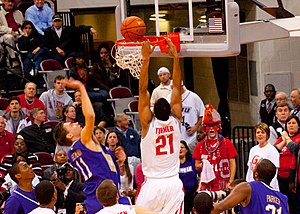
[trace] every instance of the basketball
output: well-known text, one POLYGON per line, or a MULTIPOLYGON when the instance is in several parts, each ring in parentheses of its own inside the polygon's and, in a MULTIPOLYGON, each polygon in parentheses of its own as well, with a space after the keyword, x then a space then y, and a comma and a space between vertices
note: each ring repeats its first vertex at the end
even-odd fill
POLYGON ((146 31, 146 26, 144 21, 140 18, 136 16, 131 16, 123 20, 120 30, 121 28, 121 33, 124 38, 126 42, 135 42, 139 40, 145 35, 146 31))

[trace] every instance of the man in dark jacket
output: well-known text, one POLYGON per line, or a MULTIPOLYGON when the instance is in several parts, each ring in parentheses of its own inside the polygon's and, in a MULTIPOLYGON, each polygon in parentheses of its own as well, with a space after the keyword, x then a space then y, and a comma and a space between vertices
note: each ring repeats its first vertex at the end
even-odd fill
POLYGON ((75 170, 72 166, 72 165, 67 162, 62 167, 57 169, 57 173, 54 173, 51 178, 52 183, 53 183, 57 190, 57 198, 56 207, 58 211, 63 210, 67 211, 64 213, 69 214, 74 214, 75 212, 76 203, 83 203, 86 198, 86 196, 83 190, 85 187, 85 185, 76 181, 75 178, 75 170))
POLYGON ((32 153, 39 152, 43 152, 54 153, 55 147, 55 142, 53 138, 53 127, 44 123, 46 120, 46 116, 45 111, 41 108, 35 108, 30 111, 30 116, 34 119, 33 124, 24 128, 19 132, 18 137, 24 138, 28 151, 32 153))
POLYGON ((45 38, 45 41, 47 41, 46 45, 50 51, 51 57, 61 62, 61 63, 67 58, 71 56, 75 52, 79 52, 81 47, 80 46, 80 34, 85 34, 83 33, 91 32, 94 36, 97 32, 95 29, 90 26, 84 26, 84 25, 77 27, 63 26, 62 19, 60 15, 54 15, 52 19, 53 23, 53 26, 46 29, 44 34, 45 38))
POLYGON ((261 122, 265 123, 269 126, 271 126, 273 124, 275 115, 276 106, 276 102, 275 98, 276 92, 274 85, 270 84, 267 84, 265 87, 264 93, 266 97, 266 99, 265 99, 260 102, 259 117, 259 122, 261 122))
POLYGON ((127 156, 130 157, 134 156, 138 158, 142 157, 141 156, 140 146, 141 138, 137 131, 130 127, 129 126, 129 122, 128 117, 127 115, 123 113, 124 114, 117 114, 115 117, 115 121, 116 127, 115 125, 114 130, 118 135, 118 137, 120 141, 121 146, 123 147, 127 156))

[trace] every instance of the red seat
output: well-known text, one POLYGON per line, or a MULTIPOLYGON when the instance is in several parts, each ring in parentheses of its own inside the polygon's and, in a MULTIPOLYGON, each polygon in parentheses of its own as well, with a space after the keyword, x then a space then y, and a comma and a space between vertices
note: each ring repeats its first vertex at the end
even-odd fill
POLYGON ((121 87, 121 86, 119 87, 115 87, 113 88, 109 91, 110 99, 107 99, 107 101, 111 102, 113 110, 115 115, 121 113, 128 111, 128 105, 131 101, 136 99, 132 94, 130 89, 126 87, 121 87))
POLYGON ((47 60, 43 60, 40 65, 42 71, 38 71, 41 73, 43 73, 43 76, 47 86, 47 89, 49 89, 53 88, 53 83, 56 76, 61 75, 65 77, 67 77, 67 73, 65 69, 64 71, 61 65, 57 60, 51 59, 45 59, 47 60))
POLYGON ((71 69, 73 66, 73 57, 70 57, 65 60, 65 64, 66 68, 71 69))
POLYGON ((6 109, 9 105, 9 99, 7 98, 0 98, 0 110, 6 110, 6 109))
POLYGON ((42 70, 45 71, 58 70, 62 70, 62 66, 61 65, 57 60, 51 59, 45 59, 47 60, 43 60, 40 65, 42 70))
POLYGON ((130 112, 138 112, 138 100, 134 100, 132 101, 128 104, 128 108, 130 112))
POLYGON ((110 93, 110 97, 113 99, 120 98, 124 98, 133 97, 133 96, 130 89, 126 87, 115 87, 111 89, 109 93, 110 93))
POLYGON ((53 157, 50 153, 44 152, 36 152, 35 154, 38 158, 38 160, 41 164, 42 171, 44 172, 47 168, 51 167, 54 163, 53 157))
POLYGON ((134 129, 139 132, 141 131, 141 127, 139 115, 138 110, 138 100, 131 100, 133 101, 129 102, 128 106, 128 110, 130 111, 126 112, 127 115, 129 115, 133 124, 134 129))

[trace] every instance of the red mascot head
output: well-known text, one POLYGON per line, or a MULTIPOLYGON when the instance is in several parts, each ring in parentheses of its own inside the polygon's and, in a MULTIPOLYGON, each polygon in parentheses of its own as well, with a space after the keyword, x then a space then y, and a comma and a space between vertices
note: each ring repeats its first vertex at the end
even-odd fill
POLYGON ((218 133, 221 133, 221 121, 219 113, 217 112, 211 104, 207 104, 204 111, 204 117, 202 123, 202 128, 206 133, 209 139, 213 139, 217 137, 218 133))

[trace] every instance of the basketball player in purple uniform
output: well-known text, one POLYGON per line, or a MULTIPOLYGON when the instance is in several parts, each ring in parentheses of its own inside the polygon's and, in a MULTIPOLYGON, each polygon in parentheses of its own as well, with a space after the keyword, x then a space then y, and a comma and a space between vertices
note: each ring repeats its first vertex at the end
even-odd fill
POLYGON ((271 181, 276 173, 276 167, 270 160, 266 159, 262 159, 256 166, 253 174, 255 181, 249 182, 244 182, 236 186, 230 194, 224 200, 219 203, 214 204, 214 207, 211 214, 218 214, 224 211, 234 207, 239 204, 240 204, 241 213, 248 214, 289 214, 288 205, 288 201, 287 197, 278 191, 269 186, 271 181))
POLYGON ((148 71, 150 60, 150 56, 154 49, 148 41, 142 43, 142 52, 143 62, 141 70, 141 75, 139 81, 139 112, 142 129, 141 152, 142 166, 142 170, 145 176, 145 180, 141 188, 141 190, 137 198, 136 205, 143 206, 149 210, 154 211, 160 214, 179 214, 183 213, 183 199, 184 201, 183 185, 179 177, 179 167, 180 163, 179 159, 180 141, 180 121, 182 116, 181 93, 181 73, 178 55, 174 44, 167 38, 169 54, 173 57, 173 87, 172 91, 171 104, 165 99, 161 98, 156 101, 154 105, 154 116, 150 108, 150 95, 147 90, 148 84, 148 71))
MULTIPOLYGON (((97 188, 102 181, 106 179, 111 179, 118 188, 120 180, 120 172, 118 164, 122 164, 124 163, 126 156, 121 148, 117 148, 115 152, 115 156, 109 151, 100 143, 97 140, 93 133, 95 121, 95 114, 84 85, 79 81, 71 81, 67 79, 63 80, 67 87, 74 89, 79 89, 81 93, 83 114, 85 118, 85 127, 82 129, 78 123, 61 123, 54 129, 54 134, 57 144, 65 146, 71 146, 69 153, 68 151, 69 160, 74 167, 79 171, 86 187, 84 191, 86 194, 85 206, 88 214, 94 214, 104 207, 97 200, 95 192, 97 188), (119 160, 117 165, 115 157, 119 160)), ((128 198, 120 197, 119 204, 129 204, 128 198)))

